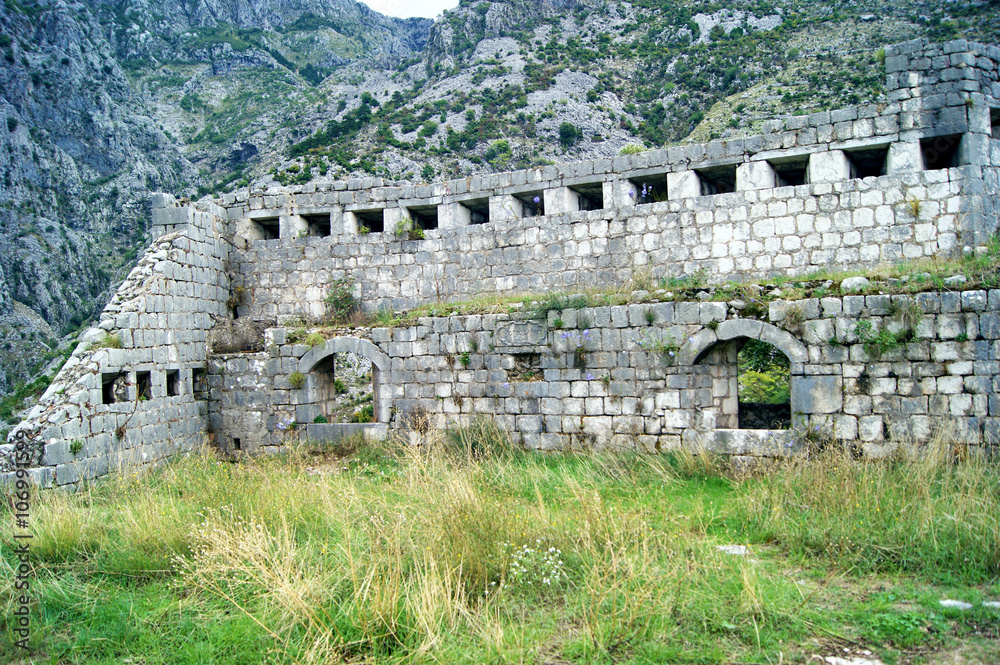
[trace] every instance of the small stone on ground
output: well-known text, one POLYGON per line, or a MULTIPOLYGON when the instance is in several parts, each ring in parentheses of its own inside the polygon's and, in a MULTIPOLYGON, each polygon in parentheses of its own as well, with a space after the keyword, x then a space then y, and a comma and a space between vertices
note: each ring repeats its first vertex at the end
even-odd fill
POLYGON ((939 601, 940 605, 945 608, 964 610, 971 610, 973 606, 969 603, 962 601, 948 599, 944 599, 939 601))
POLYGON ((737 545, 721 545, 717 546, 717 550, 725 554, 738 555, 742 556, 749 554, 747 546, 737 545))

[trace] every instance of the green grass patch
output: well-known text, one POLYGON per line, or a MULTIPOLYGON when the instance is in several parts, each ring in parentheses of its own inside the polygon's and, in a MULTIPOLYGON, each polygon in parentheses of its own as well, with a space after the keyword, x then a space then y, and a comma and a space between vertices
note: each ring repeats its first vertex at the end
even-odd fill
MULTIPOLYGON (((463 431, 428 433, 424 447, 353 440, 330 447, 302 445, 287 457, 224 462, 207 450, 142 475, 125 470, 74 495, 48 493, 32 495, 32 640, 27 655, 0 643, 0 656, 49 662, 112 663, 141 657, 146 663, 505 662, 806 662, 812 655, 836 655, 841 645, 864 646, 892 662, 955 648, 971 649, 989 661, 998 654, 1000 619, 981 604, 1000 595, 999 494, 996 468, 932 456, 931 461, 860 463, 837 457, 782 465, 750 478, 731 477, 726 464, 708 455, 572 454, 544 455, 518 450, 487 420, 463 431), (977 605, 971 614, 943 612, 937 598, 963 598, 977 605), (747 556, 723 553, 718 545, 746 545, 747 556)), ((14 556, 5 548, 0 559, 0 603, 13 608, 14 556)), ((0 629, 10 637, 10 612, 3 612, 0 629)), ((2 538, 10 543, 11 520, 3 520, 2 538)))

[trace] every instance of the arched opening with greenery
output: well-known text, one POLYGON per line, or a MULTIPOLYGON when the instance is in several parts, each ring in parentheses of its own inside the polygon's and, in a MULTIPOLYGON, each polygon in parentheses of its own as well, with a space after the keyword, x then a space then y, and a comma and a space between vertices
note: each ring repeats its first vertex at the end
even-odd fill
POLYGON ((351 352, 341 352, 332 354, 315 365, 312 371, 314 396, 319 412, 314 422, 323 423, 371 423, 377 421, 374 399, 373 363, 368 359, 351 352))
POLYGON ((791 425, 790 396, 790 362, 788 357, 772 344, 755 339, 747 339, 740 349, 737 355, 739 408, 739 429, 788 429, 791 425))

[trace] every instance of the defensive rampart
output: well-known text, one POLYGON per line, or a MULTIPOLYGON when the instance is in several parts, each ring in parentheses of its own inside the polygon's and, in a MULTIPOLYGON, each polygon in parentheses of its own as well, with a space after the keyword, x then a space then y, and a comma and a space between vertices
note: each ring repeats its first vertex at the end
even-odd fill
POLYGON ((267 331, 269 352, 213 359, 213 379, 219 392, 213 425, 219 445, 230 448, 232 437, 241 438, 241 450, 284 445, 290 432, 275 427, 281 420, 307 425, 324 413, 332 375, 317 370, 336 353, 350 351, 374 360, 377 422, 415 430, 464 425, 477 415, 491 415, 526 447, 540 449, 623 449, 672 450, 683 446, 739 456, 781 456, 801 452, 810 440, 805 431, 855 443, 868 454, 881 455, 901 444, 921 444, 943 430, 957 443, 993 449, 1000 439, 1000 290, 957 292, 812 298, 791 303, 774 302, 761 318, 741 318, 745 311, 725 302, 660 302, 548 312, 546 321, 510 315, 456 316, 421 319, 415 327, 354 330, 315 347, 288 343, 285 328, 267 331), (737 393, 737 352, 749 338, 775 345, 790 361, 791 412, 797 429, 739 429, 741 404, 737 393), (867 342, 882 329, 898 332, 911 325, 911 341, 882 350, 867 342), (296 371, 306 377, 298 388, 287 380, 296 371), (264 426, 247 428, 247 419, 264 426))
POLYGON ((329 389, 316 369, 327 355, 350 350, 374 361, 377 421, 385 428, 410 427, 418 418, 436 427, 490 413, 530 447, 637 446, 654 450, 697 444, 739 455, 786 453, 792 436, 740 428, 734 357, 743 340, 759 338, 773 343, 792 360, 792 417, 870 448, 891 440, 922 440, 944 423, 972 446, 996 443, 999 296, 992 290, 918 295, 919 323, 912 341, 878 359, 853 337, 859 320, 892 327, 888 296, 835 297, 800 302, 799 325, 783 323, 780 304, 756 318, 722 303, 649 302, 585 311, 560 313, 562 322, 507 320, 503 316, 431 318, 414 327, 347 334, 318 351, 283 343, 281 328, 273 327, 265 354, 211 357, 208 331, 233 320, 267 326, 322 318, 330 285, 346 279, 366 309, 398 308, 489 293, 570 291, 622 284, 638 272, 651 279, 705 271, 713 281, 864 267, 906 259, 981 251, 997 229, 1000 206, 1000 49, 959 41, 942 44, 911 42, 886 48, 886 103, 769 121, 763 135, 425 185, 390 184, 374 179, 231 193, 215 203, 182 204, 162 194, 153 201, 153 244, 54 382, 0 452, 0 473, 22 466, 42 485, 72 485, 126 463, 146 464, 196 446, 210 430, 221 445, 250 450, 277 444, 289 416, 309 427, 329 389), (293 371, 307 378, 302 389, 288 383, 293 371))

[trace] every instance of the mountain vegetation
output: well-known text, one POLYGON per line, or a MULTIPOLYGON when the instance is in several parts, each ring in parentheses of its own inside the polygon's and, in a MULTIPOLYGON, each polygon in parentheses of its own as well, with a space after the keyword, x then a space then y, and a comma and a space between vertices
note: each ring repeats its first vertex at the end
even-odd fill
POLYGON ((871 0, 745 0, 725 4, 698 0, 465 0, 436 20, 387 18, 352 0, 149 1, 145 0, 5 0, 0 13, 0 344, 0 394, 13 392, 48 363, 52 372, 71 335, 99 312, 144 246, 151 190, 195 197, 273 182, 290 184, 360 175, 423 181, 600 156, 682 141, 756 133, 765 118, 882 100, 884 73, 880 46, 914 37, 1000 42, 1000 4, 996 0, 968 3, 871 0))

